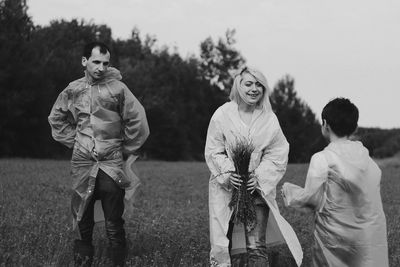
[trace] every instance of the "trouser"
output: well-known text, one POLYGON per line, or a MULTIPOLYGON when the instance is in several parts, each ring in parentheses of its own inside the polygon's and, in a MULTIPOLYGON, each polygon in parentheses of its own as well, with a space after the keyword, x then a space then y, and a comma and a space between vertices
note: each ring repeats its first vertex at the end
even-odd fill
POLYGON ((247 253, 242 253, 238 254, 233 250, 231 250, 232 244, 232 233, 234 224, 231 220, 230 224, 229 222, 228 237, 230 241, 229 248, 231 256, 232 267, 250 266, 265 267, 269 266, 268 259, 267 249, 266 244, 266 232, 268 220, 269 211, 269 207, 258 193, 255 193, 255 198, 256 224, 255 228, 249 231, 244 227, 245 230, 246 248, 247 253))
MULTIPOLYGON (((124 260, 126 245, 125 231, 123 225, 124 225, 124 221, 122 217, 124 210, 124 202, 125 190, 120 188, 112 178, 108 176, 105 172, 99 169, 96 179, 95 187, 93 195, 87 206, 87 207, 82 217, 81 221, 78 222, 78 226, 81 240, 75 241, 75 245, 79 243, 81 247, 85 247, 87 248, 92 247, 92 240, 94 224, 94 205, 96 200, 101 200, 102 207, 104 212, 105 224, 106 232, 109 243, 112 260, 117 257, 121 260, 124 260)), ((123 265, 121 262, 117 265, 123 265)))

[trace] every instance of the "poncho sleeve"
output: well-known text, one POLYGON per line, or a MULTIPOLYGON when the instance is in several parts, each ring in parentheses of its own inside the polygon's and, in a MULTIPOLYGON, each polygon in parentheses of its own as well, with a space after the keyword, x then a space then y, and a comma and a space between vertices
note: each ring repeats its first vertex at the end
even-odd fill
POLYGON ((284 195, 284 199, 285 205, 302 210, 307 209, 310 211, 319 210, 325 199, 323 186, 327 180, 328 172, 328 163, 324 156, 320 153, 316 153, 311 159, 309 167, 307 174, 304 188, 291 183, 284 183, 282 189, 284 195))
POLYGON ((150 132, 144 108, 141 104, 128 88, 124 86, 124 93, 123 100, 121 104, 121 116, 123 123, 123 154, 127 156, 137 153, 139 149, 144 143, 148 137, 150 132))
POLYGON ((215 113, 210 121, 207 134, 205 150, 205 159, 208 166, 212 175, 212 179, 215 179, 224 189, 229 189, 229 178, 232 172, 236 171, 235 170, 234 164, 228 156, 225 146, 225 139, 221 127, 216 119, 215 113))
POLYGON ((52 135, 55 140, 70 148, 74 146, 76 131, 76 121, 69 107, 72 100, 68 96, 67 92, 68 88, 67 88, 62 92, 60 93, 56 101, 53 106, 50 114, 48 118, 49 123, 51 127, 52 135))
POLYGON ((278 126, 272 139, 268 146, 262 151, 261 160, 259 166, 253 171, 258 179, 258 189, 262 191, 266 196, 275 191, 278 183, 282 178, 285 173, 288 160, 289 145, 278 123, 278 126))

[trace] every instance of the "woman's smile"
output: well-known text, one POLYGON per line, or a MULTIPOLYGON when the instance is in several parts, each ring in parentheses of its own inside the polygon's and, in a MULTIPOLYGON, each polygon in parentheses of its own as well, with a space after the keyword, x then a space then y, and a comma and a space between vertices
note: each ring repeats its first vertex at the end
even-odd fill
POLYGON ((261 94, 258 92, 249 92, 246 94, 252 98, 256 98, 261 94))

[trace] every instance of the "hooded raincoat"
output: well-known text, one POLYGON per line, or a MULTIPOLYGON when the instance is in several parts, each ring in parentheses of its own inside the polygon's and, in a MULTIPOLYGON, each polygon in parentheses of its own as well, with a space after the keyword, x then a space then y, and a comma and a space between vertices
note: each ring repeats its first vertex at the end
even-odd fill
POLYGON ((360 142, 347 140, 330 143, 324 150, 314 155, 311 160, 304 189, 291 183, 284 183, 283 188, 287 205, 295 208, 311 210, 315 212, 314 243, 312 247, 312 261, 314 267, 388 267, 388 257, 386 227, 386 220, 383 210, 380 192, 381 170, 369 156, 368 150, 360 142), (335 166, 343 178, 339 181, 327 179, 328 166, 335 166))
POLYGON ((230 172, 236 171, 229 152, 229 144, 233 144, 238 136, 246 137, 251 139, 255 147, 250 160, 249 172, 254 171, 258 179, 258 190, 269 207, 269 216, 266 234, 267 245, 271 245, 286 242, 299 267, 303 256, 301 247, 295 233, 290 225, 280 214, 276 200, 276 186, 285 173, 288 157, 289 145, 284 136, 274 113, 264 108, 256 108, 253 114, 252 121, 249 126, 243 123, 239 115, 237 102, 231 101, 219 107, 211 118, 208 130, 205 151, 206 162, 211 172, 209 184, 210 241, 211 245, 210 259, 212 266, 230 266, 230 257, 228 248, 229 242, 227 236, 229 221, 232 215, 232 211, 228 206, 232 193, 232 189, 230 185, 230 172))
POLYGON ((89 84, 87 74, 82 78, 71 82, 59 95, 48 118, 51 127, 53 139, 73 149, 71 162, 72 188, 76 193, 72 200, 72 211, 74 219, 74 227, 81 218, 88 202, 93 194, 97 173, 100 167, 107 174, 122 188, 126 189, 125 200, 132 200, 133 193, 139 184, 138 178, 133 170, 132 165, 136 157, 135 155, 150 134, 144 108, 123 82, 120 81, 122 77, 117 69, 110 67, 101 79, 89 84), (130 156, 124 165, 123 154, 130 156))

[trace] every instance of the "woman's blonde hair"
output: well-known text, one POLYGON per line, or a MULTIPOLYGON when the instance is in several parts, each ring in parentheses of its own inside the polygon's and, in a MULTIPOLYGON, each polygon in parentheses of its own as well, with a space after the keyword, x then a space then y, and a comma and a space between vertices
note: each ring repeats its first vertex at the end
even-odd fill
POLYGON ((230 96, 229 95, 230 100, 235 102, 238 104, 243 101, 242 97, 241 97, 239 92, 242 80, 243 80, 243 76, 246 72, 247 73, 251 75, 262 85, 263 89, 263 96, 257 104, 257 106, 264 108, 262 109, 271 110, 271 105, 269 100, 269 96, 271 92, 267 82, 266 78, 259 70, 245 66, 241 68, 236 76, 235 76, 233 85, 231 89, 230 96))

